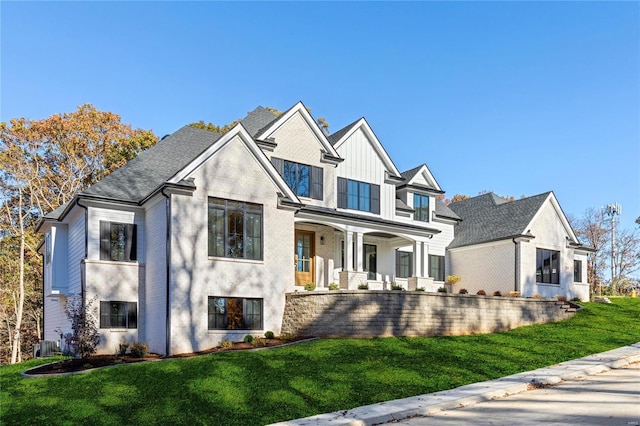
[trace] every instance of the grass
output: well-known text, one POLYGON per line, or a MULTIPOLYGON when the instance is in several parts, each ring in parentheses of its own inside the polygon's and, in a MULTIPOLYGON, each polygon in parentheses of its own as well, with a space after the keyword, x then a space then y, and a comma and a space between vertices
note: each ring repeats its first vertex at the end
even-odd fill
POLYGON ((226 352, 198 357, 130 365, 71 376, 25 379, 19 376, 21 371, 50 360, 36 360, 0 367, 0 424, 94 424, 99 425, 134 424, 265 424, 415 395, 443 390, 533 369, 635 343, 640 341, 640 299, 614 299, 612 304, 589 303, 571 319, 561 322, 523 327, 504 333, 454 337, 423 338, 327 339, 271 350, 252 352, 226 352))

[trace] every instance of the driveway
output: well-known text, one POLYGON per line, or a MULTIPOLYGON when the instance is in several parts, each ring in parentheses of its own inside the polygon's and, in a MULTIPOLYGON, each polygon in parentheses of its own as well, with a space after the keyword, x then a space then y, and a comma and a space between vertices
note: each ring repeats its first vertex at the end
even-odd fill
POLYGON ((597 425, 609 425, 636 426, 640 425, 640 363, 636 362, 619 369, 612 369, 599 374, 536 389, 498 399, 478 403, 472 406, 437 412, 424 417, 417 417, 396 422, 395 425, 425 426, 440 425, 450 426, 459 425, 597 425))

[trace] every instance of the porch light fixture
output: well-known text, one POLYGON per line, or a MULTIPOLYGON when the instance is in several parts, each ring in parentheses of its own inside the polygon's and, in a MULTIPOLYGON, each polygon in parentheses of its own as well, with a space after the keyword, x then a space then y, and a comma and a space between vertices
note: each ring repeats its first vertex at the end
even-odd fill
POLYGON ((321 245, 325 245, 325 239, 324 235, 321 235, 320 238, 320 243, 321 245))

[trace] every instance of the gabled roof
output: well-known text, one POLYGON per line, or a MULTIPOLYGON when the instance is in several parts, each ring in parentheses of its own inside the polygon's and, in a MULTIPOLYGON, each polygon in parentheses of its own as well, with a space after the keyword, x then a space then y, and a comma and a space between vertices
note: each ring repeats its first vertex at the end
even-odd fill
POLYGON ((405 179, 405 183, 399 186, 398 188, 415 186, 417 188, 421 187, 434 190, 438 192, 443 192, 441 188, 433 175, 430 171, 426 164, 421 165, 407 171, 401 173, 401 176, 405 179), (426 187, 424 184, 415 182, 418 177, 422 177, 427 184, 426 187))
POLYGON ((462 219, 446 205, 443 201, 436 199, 435 204, 435 213, 437 217, 459 220, 462 219))
POLYGON ((241 123, 252 137, 257 138, 259 134, 279 117, 271 111, 261 106, 259 106, 252 111, 248 113, 246 117, 240 120, 241 123))
POLYGON ((388 154, 368 123, 365 118, 360 118, 355 122, 338 131, 331 138, 332 145, 336 150, 349 139, 349 138, 357 129, 361 129, 369 141, 371 146, 382 161, 386 168, 389 175, 399 178, 401 177, 400 173, 388 154))
POLYGON ((501 240, 526 235, 531 222, 548 198, 553 196, 552 192, 545 193, 509 202, 492 193, 485 194, 449 204, 448 207, 463 220, 455 226, 455 237, 448 248, 453 248, 501 240))
POLYGON ((128 162, 123 166, 79 194, 81 196, 86 196, 104 198, 125 202, 138 203, 148 197, 164 183, 181 170, 208 148, 221 138, 221 134, 189 126, 185 126, 174 133, 164 138, 155 145, 128 162))

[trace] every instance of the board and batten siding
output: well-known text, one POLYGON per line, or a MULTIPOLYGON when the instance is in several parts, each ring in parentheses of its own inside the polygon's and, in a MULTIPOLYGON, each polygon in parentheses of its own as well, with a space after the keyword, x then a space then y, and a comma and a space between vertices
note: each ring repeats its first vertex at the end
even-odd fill
POLYGON ((68 283, 67 290, 68 294, 80 294, 81 290, 81 274, 82 262, 85 257, 85 217, 84 210, 79 210, 69 219, 68 232, 68 283))
POLYGON ((141 338, 149 344, 150 351, 156 353, 165 353, 166 349, 165 343, 166 337, 166 257, 166 199, 162 197, 146 206, 145 217, 146 250, 145 265, 145 304, 139 308, 139 316, 143 317, 144 328, 140 330, 141 338))
POLYGON ((172 195, 172 216, 170 294, 171 318, 170 322, 171 336, 171 354, 198 351, 217 346, 224 339, 239 341, 247 334, 262 335, 267 329, 279 334, 284 309, 285 293, 294 289, 293 253, 294 237, 293 211, 277 209, 277 187, 240 138, 236 137, 200 167, 191 174, 197 188, 192 195, 172 195), (263 260, 234 259, 208 256, 208 197, 261 204, 263 208, 263 260), (263 300, 263 330, 208 330, 208 296, 224 297, 259 298, 263 300))
MULTIPOLYGON (((338 177, 360 181, 380 185, 380 217, 391 220, 395 218, 395 186, 384 183, 386 168, 382 160, 378 155, 368 139, 361 129, 357 129, 345 142, 341 144, 337 151, 344 161, 337 166, 336 171, 338 177)), ((333 185, 338 185, 335 181, 333 185)), ((359 215, 364 212, 358 212, 359 215)))

